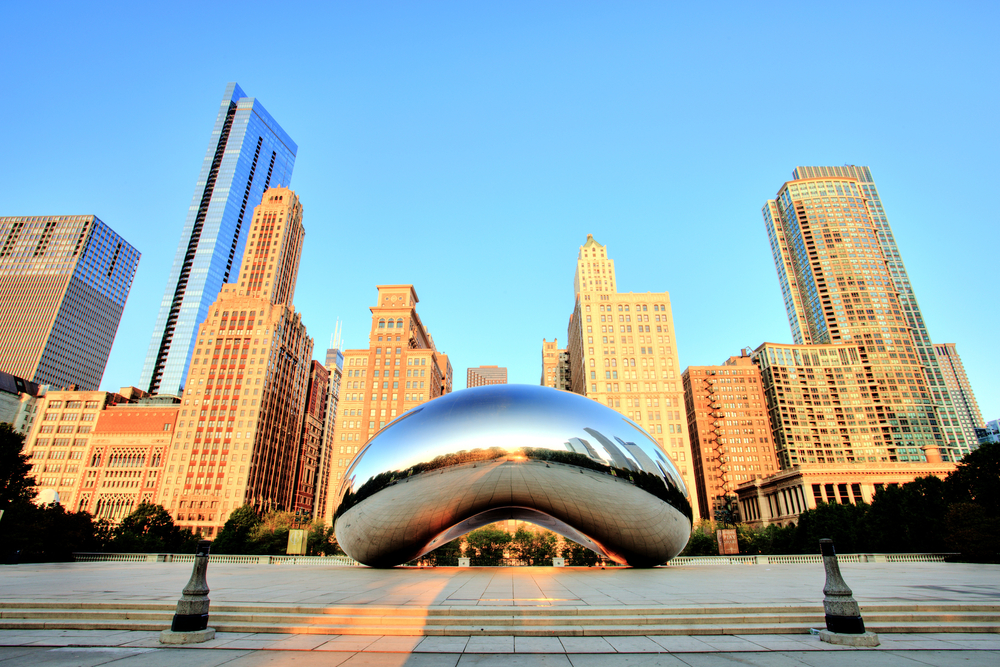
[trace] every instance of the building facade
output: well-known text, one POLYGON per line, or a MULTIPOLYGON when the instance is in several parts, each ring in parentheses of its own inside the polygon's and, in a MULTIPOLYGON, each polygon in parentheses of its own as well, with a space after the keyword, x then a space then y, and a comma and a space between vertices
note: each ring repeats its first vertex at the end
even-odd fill
POLYGON ((299 462, 313 344, 292 304, 303 240, 302 207, 294 192, 286 188, 269 188, 253 212, 240 272, 235 282, 225 283, 198 329, 178 426, 160 495, 160 503, 178 517, 178 524, 207 536, 215 535, 233 510, 247 503, 261 512, 294 509, 299 462))
POLYGON ((334 338, 333 347, 327 350, 325 367, 329 375, 329 385, 327 395, 327 406, 325 416, 324 432, 319 455, 320 460, 315 493, 313 512, 314 519, 332 523, 332 517, 326 514, 332 504, 329 498, 331 491, 331 477, 335 452, 334 432, 337 421, 338 409, 344 366, 344 355, 340 348, 342 344, 338 330, 334 338))
POLYGON ((752 352, 752 358, 760 369, 779 465, 785 469, 804 464, 853 464, 927 462, 941 462, 940 439, 932 428, 933 413, 920 406, 922 375, 918 367, 904 366, 865 345, 788 345, 765 343, 752 352))
POLYGON ((712 520, 727 498, 734 496, 737 486, 747 481, 772 475, 779 470, 760 372, 747 353, 732 357, 721 366, 691 366, 682 373, 686 413, 691 444, 694 474, 702 520, 712 520))
POLYGON ((329 387, 330 374, 320 362, 313 360, 310 365, 307 394, 300 450, 297 456, 297 467, 294 488, 295 495, 291 511, 312 516, 321 462, 329 387))
POLYGON ((907 380, 909 394, 905 417, 934 433, 944 458, 955 461, 970 450, 934 350, 869 168, 849 165, 841 167, 796 167, 792 177, 762 209, 794 341, 799 344, 850 344, 876 358, 881 357, 907 380))
POLYGON ((0 217, 0 370, 39 384, 95 390, 100 384, 141 254, 94 215, 71 216, 0 217))
POLYGON ((690 492, 693 512, 699 514, 692 456, 688 434, 669 293, 623 293, 617 291, 615 267, 605 248, 589 234, 586 243, 580 247, 575 277, 576 303, 568 328, 568 352, 570 360, 571 390, 613 408, 646 430, 674 462, 690 492))
POLYGON ((975 429, 982 427, 984 423, 980 410, 960 357, 953 342, 952 343, 934 344, 934 351, 959 422, 967 441, 973 448, 978 446, 978 437, 975 429))
POLYGON ((567 391, 571 389, 571 375, 569 354, 567 350, 558 348, 558 339, 549 342, 543 339, 542 358, 542 373, 540 385, 567 391))
POLYGON ((325 517, 332 522, 338 504, 340 483, 349 464, 365 442, 399 415, 425 402, 452 391, 453 371, 448 356, 438 351, 431 336, 416 311, 418 297, 412 285, 379 285, 376 305, 371 308, 372 318, 368 348, 344 350, 344 375, 341 385, 336 423, 333 430, 332 461, 325 517))
POLYGON ((40 386, 34 383, 4 372, 0 370, 0 422, 9 423, 16 432, 27 435, 30 431, 38 411, 38 398, 44 395, 49 386, 44 385, 40 386))
POLYGON ((489 385, 500 384, 507 384, 507 368, 495 366, 479 366, 481 367, 467 369, 467 388, 489 385))
POLYGON ((152 393, 179 395, 185 384, 199 326, 208 315, 211 305, 230 276, 239 274, 247 238, 245 216, 269 187, 288 187, 298 147, 255 98, 247 97, 237 84, 231 83, 226 87, 172 266, 140 380, 140 386, 152 393))
POLYGON ((1000 420, 992 420, 985 423, 983 427, 975 429, 979 446, 986 444, 993 444, 1000 443, 1000 420))
MULTIPOLYGON (((103 517, 115 522, 130 512, 148 490, 145 486, 148 477, 147 464, 153 460, 138 457, 135 450, 141 449, 148 454, 152 438, 171 438, 176 415, 157 415, 154 426, 141 419, 121 419, 121 413, 102 421, 107 410, 145 398, 142 392, 126 388, 119 393, 79 390, 50 390, 37 400, 37 416, 25 439, 24 453, 28 456, 37 491, 56 500, 70 511, 97 511, 99 502, 103 517)), ((158 412, 170 413, 169 406, 158 412)))
POLYGON ((738 486, 737 491, 740 512, 743 522, 753 527, 760 527, 772 524, 785 525, 795 523, 800 515, 821 503, 844 504, 870 504, 878 491, 886 487, 903 485, 920 477, 935 476, 943 479, 956 468, 952 462, 898 464, 874 463, 861 467, 832 464, 810 464, 798 465, 763 479, 750 480, 738 486))

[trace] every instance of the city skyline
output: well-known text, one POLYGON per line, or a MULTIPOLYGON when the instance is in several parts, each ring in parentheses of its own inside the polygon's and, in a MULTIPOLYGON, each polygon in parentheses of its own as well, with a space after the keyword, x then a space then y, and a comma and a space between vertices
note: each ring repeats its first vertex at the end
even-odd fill
MULTIPOLYGON (((419 284, 438 345, 460 369, 486 359, 510 369, 510 382, 536 383, 540 371, 537 338, 562 334, 568 312, 566 263, 584 235, 590 232, 615 249, 621 291, 671 291, 681 366, 713 364, 739 347, 792 342, 759 215, 759 202, 799 164, 870 164, 934 343, 956 342, 986 420, 1000 413, 999 365, 989 345, 999 316, 985 308, 993 281, 975 249, 996 246, 995 212, 977 200, 955 212, 954 192, 988 190, 996 168, 984 161, 996 144, 982 120, 948 106, 906 105, 893 99, 942 91, 965 101, 974 78, 990 80, 981 40, 954 36, 955 19, 935 15, 935 43, 949 45, 931 61, 916 50, 912 26, 879 27, 883 41, 867 66, 889 72, 867 97, 863 121, 822 107, 819 92, 807 92, 813 115, 769 120, 745 109, 760 92, 759 77, 777 72, 777 54, 755 45, 742 71, 723 76, 717 93, 695 76, 720 71, 721 61, 689 71, 664 65, 673 47, 657 47, 635 8, 612 17, 593 9, 574 19, 572 34, 557 33, 551 47, 504 15, 489 33, 468 13, 446 20, 448 30, 464 24, 483 45, 456 36, 417 54, 416 82, 386 89, 407 80, 374 53, 403 34, 403 18, 356 10, 337 13, 339 32, 359 28, 345 44, 327 49, 344 97, 321 118, 307 113, 316 96, 330 100, 283 64, 263 68, 260 56, 212 51, 213 65, 175 77, 190 63, 153 62, 160 107, 127 100, 144 96, 109 84, 87 88, 94 75, 71 66, 55 81, 85 100, 79 123, 64 127, 46 114, 4 107, 4 119, 23 128, 45 160, 37 159, 14 138, 17 169, 4 167, 10 190, 2 215, 45 215, 81 211, 96 214, 144 254, 101 387, 110 390, 137 383, 190 194, 190 181, 207 139, 205 113, 226 81, 238 81, 261 99, 302 147, 296 166, 296 190, 314 222, 304 248, 297 304, 318 341, 326 341, 338 317, 344 320, 344 347, 362 347, 371 284, 419 284), (460 94, 458 74, 445 57, 468 52, 471 67, 497 56, 510 36, 522 38, 508 67, 489 66, 505 95, 500 114, 488 111, 491 96, 478 82, 460 94), (673 100, 644 87, 645 80, 620 76, 652 54, 661 65, 638 73, 692 85, 691 111, 673 110, 673 100), (728 300, 728 315, 739 327, 710 327, 720 308, 705 296, 734 291, 740 296, 728 300), (604 34, 616 47, 604 68, 581 47, 604 34), (133 129, 128 118, 141 113, 170 128, 166 138, 133 129), (125 140, 93 150, 103 124, 123 125, 125 140), (362 40, 374 36, 375 17, 387 18, 386 35, 359 49, 362 40), (478 328, 498 311, 510 320, 500 331, 478 328), (117 187, 108 186, 109 164, 128 164, 117 187), (903 73, 892 69, 893 48, 915 63, 903 73), (620 48, 613 28, 626 29, 634 46, 620 48), (673 262, 662 263, 658 247, 673 247, 673 262), (571 47, 573 62, 558 60, 558 47, 571 47), (521 275, 511 282, 502 268, 511 262, 521 275), (413 226, 431 233, 400 242, 413 226), (566 117, 576 94, 588 102, 566 117), (974 64, 954 77, 953 60, 974 64), (74 168, 86 155, 93 165, 86 173, 74 168), (700 255, 702 245, 715 253, 710 266, 700 255), (741 111, 709 111, 706 101, 741 111), (516 251, 497 239, 519 237, 516 251), (451 101, 455 111, 433 119, 451 101), (102 119, 86 110, 99 102, 102 119), (418 95, 412 89, 422 82, 430 90, 418 95)), ((839 19, 811 38, 823 45, 843 36, 860 44, 876 31, 862 26, 838 36, 839 19)), ((792 77, 852 63, 816 54, 810 63, 783 63, 792 77)), ((745 46, 754 31, 736 29, 742 14, 723 21, 745 46)), ((386 54, 387 61, 420 44, 404 39, 386 54)), ((304 25, 301 43, 316 45, 315 28, 304 25)), ((994 91, 976 96, 974 107, 989 108, 994 91)), ((74 21, 101 33, 97 23, 70 12, 74 21)), ((300 62, 305 46, 294 45, 288 58, 300 62)), ((54 18, 53 31, 68 30, 67 18, 54 18)), ((540 25, 556 25, 554 16, 541 12, 540 25)), ((13 93, 31 91, 29 83, 17 80, 13 93)), ((22 67, 29 79, 44 60, 22 67)), ((121 48, 143 53, 130 39, 121 48)), ((155 29, 149 40, 166 39, 155 29)))

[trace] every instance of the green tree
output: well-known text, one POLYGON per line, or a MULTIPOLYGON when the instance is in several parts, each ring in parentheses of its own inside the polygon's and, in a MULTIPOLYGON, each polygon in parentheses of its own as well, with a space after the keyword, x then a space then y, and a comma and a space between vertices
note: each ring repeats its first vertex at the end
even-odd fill
POLYGON ((255 530, 262 522, 255 509, 249 505, 243 505, 232 512, 213 542, 212 547, 212 553, 221 554, 246 554, 250 553, 252 537, 255 530))
POLYGON ((833 540, 838 553, 852 553, 858 551, 863 542, 862 522, 868 509, 867 505, 819 503, 815 509, 809 510, 800 515, 795 531, 793 547, 796 553, 819 553, 819 539, 828 538, 833 540))
POLYGON ((554 533, 546 530, 542 531, 529 530, 522 525, 518 527, 511 539, 509 550, 512 558, 516 559, 528 565, 551 565, 551 559, 556 556, 557 539, 554 533))
POLYGON ((715 522, 722 525, 722 527, 727 528, 736 527, 739 523, 739 519, 738 502, 736 497, 731 495, 726 495, 721 500, 720 506, 715 510, 714 515, 715 522))
POLYGON ((937 477, 927 476, 902 485, 884 488, 877 492, 863 522, 864 539, 858 550, 867 550, 885 552, 938 552, 946 549, 945 530, 945 517, 948 508, 945 483, 937 477))
POLYGON ((322 520, 317 520, 310 524, 307 545, 307 555, 318 555, 327 556, 340 555, 344 553, 335 537, 333 527, 326 525, 322 520))
POLYGON ((954 471, 949 474, 945 481, 948 500, 952 503, 974 503, 981 506, 987 516, 1000 518, 1000 443, 987 443, 963 457, 954 471))
POLYGON ((458 566, 458 558, 462 556, 462 538, 457 538, 426 554, 422 559, 428 564, 434 566, 458 566))
POLYGON ((505 551, 512 541, 511 534, 492 525, 488 525, 472 531, 466 535, 466 543, 468 548, 466 554, 470 557, 472 565, 490 566, 503 564, 505 551))
POLYGON ((13 504, 31 502, 36 495, 34 478, 29 475, 30 467, 27 456, 22 453, 24 441, 24 436, 14 430, 11 424, 4 422, 0 422, 0 509, 5 510, 13 504))
POLYGON ((961 553, 960 560, 975 562, 1000 562, 1000 517, 990 516, 978 503, 953 503, 949 508, 945 518, 946 532, 946 541, 949 550, 961 553))
POLYGON ((684 557, 693 556, 711 556, 718 555, 718 546, 715 531, 715 527, 713 523, 706 521, 701 521, 693 528, 687 544, 679 555, 684 557))
POLYGON ((194 551, 199 539, 188 530, 178 528, 169 513, 160 505, 142 502, 135 510, 123 519, 112 531, 111 550, 121 552, 152 552, 183 553, 194 551))
POLYGON ((562 556, 566 559, 566 564, 572 566, 593 566, 598 562, 599 556, 596 552, 571 540, 565 540, 562 552, 562 556))

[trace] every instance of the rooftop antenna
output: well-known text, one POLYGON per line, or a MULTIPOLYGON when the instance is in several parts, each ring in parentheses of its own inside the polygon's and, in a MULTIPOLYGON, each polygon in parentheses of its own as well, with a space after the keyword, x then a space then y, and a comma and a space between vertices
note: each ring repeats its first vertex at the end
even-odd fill
POLYGON ((335 331, 331 338, 331 347, 335 349, 340 349, 342 346, 342 324, 338 317, 335 326, 335 331))

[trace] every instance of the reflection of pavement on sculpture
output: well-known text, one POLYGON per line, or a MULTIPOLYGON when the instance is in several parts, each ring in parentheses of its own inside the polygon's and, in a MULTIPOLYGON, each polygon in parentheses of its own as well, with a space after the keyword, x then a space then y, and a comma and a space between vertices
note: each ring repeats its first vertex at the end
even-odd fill
POLYGON ((687 519, 662 502, 649 502, 649 495, 629 482, 615 476, 556 463, 502 460, 462 465, 413 476, 393 484, 360 505, 346 520, 338 524, 338 540, 355 544, 352 557, 361 562, 405 562, 416 556, 414 545, 430 544, 432 549, 481 525, 510 518, 532 521, 621 561, 634 562, 656 552, 668 554, 673 544, 686 541, 690 528, 687 519), (478 517, 452 531, 455 517, 478 517), (503 508, 479 517, 497 507, 503 508))
POLYGON ((666 562, 683 548, 690 534, 692 513, 687 489, 674 465, 655 439, 637 424, 609 407, 575 394, 529 385, 494 385, 455 392, 416 407, 385 426, 352 461, 341 485, 335 528, 339 544, 357 561, 380 568, 404 564, 478 527, 503 519, 520 519, 540 525, 624 564, 646 568, 666 562))

